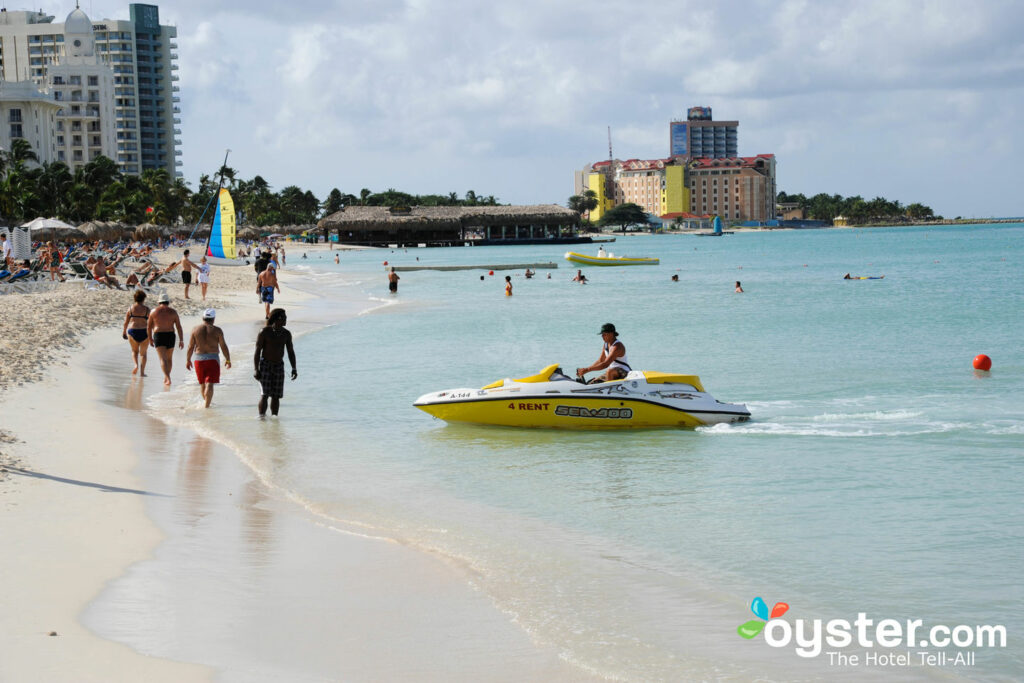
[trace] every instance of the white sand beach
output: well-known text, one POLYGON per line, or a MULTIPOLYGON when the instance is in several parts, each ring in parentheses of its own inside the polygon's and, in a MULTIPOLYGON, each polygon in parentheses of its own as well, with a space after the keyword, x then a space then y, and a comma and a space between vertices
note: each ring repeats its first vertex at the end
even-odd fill
MULTIPOLYGON (((313 680, 588 680, 588 676, 564 663, 552 648, 538 646, 473 587, 468 569, 394 543, 325 525, 299 507, 274 497, 230 450, 185 427, 170 426, 145 411, 148 397, 165 390, 155 376, 132 380, 127 345, 119 336, 130 293, 67 286, 53 292, 4 296, 0 386, 0 505, 5 523, 0 528, 0 583, 6 588, 0 595, 0 680, 94 681, 313 680)), ((180 284, 169 287, 187 332, 198 320, 197 311, 209 304, 224 312, 217 316, 236 358, 237 372, 248 373, 253 333, 262 323, 262 307, 255 302, 252 268, 216 268, 207 303, 182 301, 180 284)), ((301 328, 303 307, 317 300, 309 293, 296 296, 302 277, 284 270, 282 302, 301 328)), ((187 381, 183 353, 177 352, 172 377, 176 387, 187 381)), ((283 410, 281 421, 302 419, 283 410)))

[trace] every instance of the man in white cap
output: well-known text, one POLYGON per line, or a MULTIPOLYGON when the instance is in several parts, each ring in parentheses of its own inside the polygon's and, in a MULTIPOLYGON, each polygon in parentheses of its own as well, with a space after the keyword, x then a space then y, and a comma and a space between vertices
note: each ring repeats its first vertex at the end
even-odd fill
POLYGON ((203 313, 203 322, 192 330, 186 358, 186 368, 191 370, 193 366, 193 353, 195 353, 195 371, 200 387, 201 394, 205 402, 205 407, 209 408, 212 401, 215 384, 219 383, 220 375, 220 364, 219 353, 223 352, 227 369, 231 367, 230 354, 224 338, 222 329, 214 324, 216 313, 214 309, 208 308, 203 313))
POLYGON ((172 357, 177 333, 178 348, 184 348, 183 332, 179 316, 176 310, 169 306, 170 298, 165 291, 158 297, 158 306, 151 311, 147 323, 147 329, 148 335, 158 355, 164 375, 164 384, 168 386, 171 384, 170 374, 172 367, 172 357))

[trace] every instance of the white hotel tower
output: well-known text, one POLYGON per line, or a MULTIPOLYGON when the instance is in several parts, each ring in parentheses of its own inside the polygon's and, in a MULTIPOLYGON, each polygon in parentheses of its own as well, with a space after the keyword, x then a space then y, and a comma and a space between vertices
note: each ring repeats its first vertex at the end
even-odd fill
POLYGON ((30 81, 59 106, 56 123, 56 157, 51 159, 45 150, 37 150, 41 161, 65 161, 73 170, 101 154, 113 159, 123 173, 138 174, 149 168, 165 168, 172 177, 180 176, 181 152, 176 43, 176 27, 160 26, 158 9, 155 5, 130 4, 130 19, 92 22, 77 6, 62 25, 53 23, 54 17, 41 12, 0 10, 0 77, 7 82, 30 81))

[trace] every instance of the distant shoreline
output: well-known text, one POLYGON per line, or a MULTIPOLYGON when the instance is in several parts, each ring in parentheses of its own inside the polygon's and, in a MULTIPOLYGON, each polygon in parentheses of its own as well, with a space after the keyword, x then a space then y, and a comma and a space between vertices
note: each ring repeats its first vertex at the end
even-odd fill
MULTIPOLYGON (((918 221, 907 223, 876 223, 836 226, 828 225, 811 228, 799 228, 791 226, 726 226, 726 230, 730 232, 769 232, 820 229, 886 228, 901 228, 908 227, 995 224, 1005 224, 1024 223, 1024 218, 997 218, 991 219, 969 218, 967 219, 947 219, 931 221, 918 221)), ((700 232, 707 232, 709 228, 680 229, 664 228, 656 234, 653 230, 628 231, 624 233, 620 231, 608 232, 581 232, 580 235, 586 237, 618 237, 634 235, 663 234, 694 234, 700 232)))
POLYGON ((879 223, 861 224, 845 226, 837 226, 840 227, 860 228, 863 227, 904 227, 954 225, 987 224, 995 224, 1024 223, 1024 218, 993 218, 989 219, 977 218, 968 218, 966 219, 948 219, 929 221, 916 221, 908 223, 894 224, 885 224, 879 223))

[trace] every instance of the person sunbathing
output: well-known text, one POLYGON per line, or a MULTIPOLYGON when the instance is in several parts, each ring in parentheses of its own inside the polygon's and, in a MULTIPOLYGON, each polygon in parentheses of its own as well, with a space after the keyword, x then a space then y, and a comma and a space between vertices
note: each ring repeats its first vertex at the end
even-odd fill
POLYGON ((12 274, 8 273, 9 277, 4 281, 11 282, 25 277, 32 273, 30 261, 24 260, 20 268, 12 274))
POLYGON ((105 264, 102 258, 97 258, 91 269, 94 280, 103 284, 109 288, 121 288, 120 284, 114 275, 109 273, 105 264))

